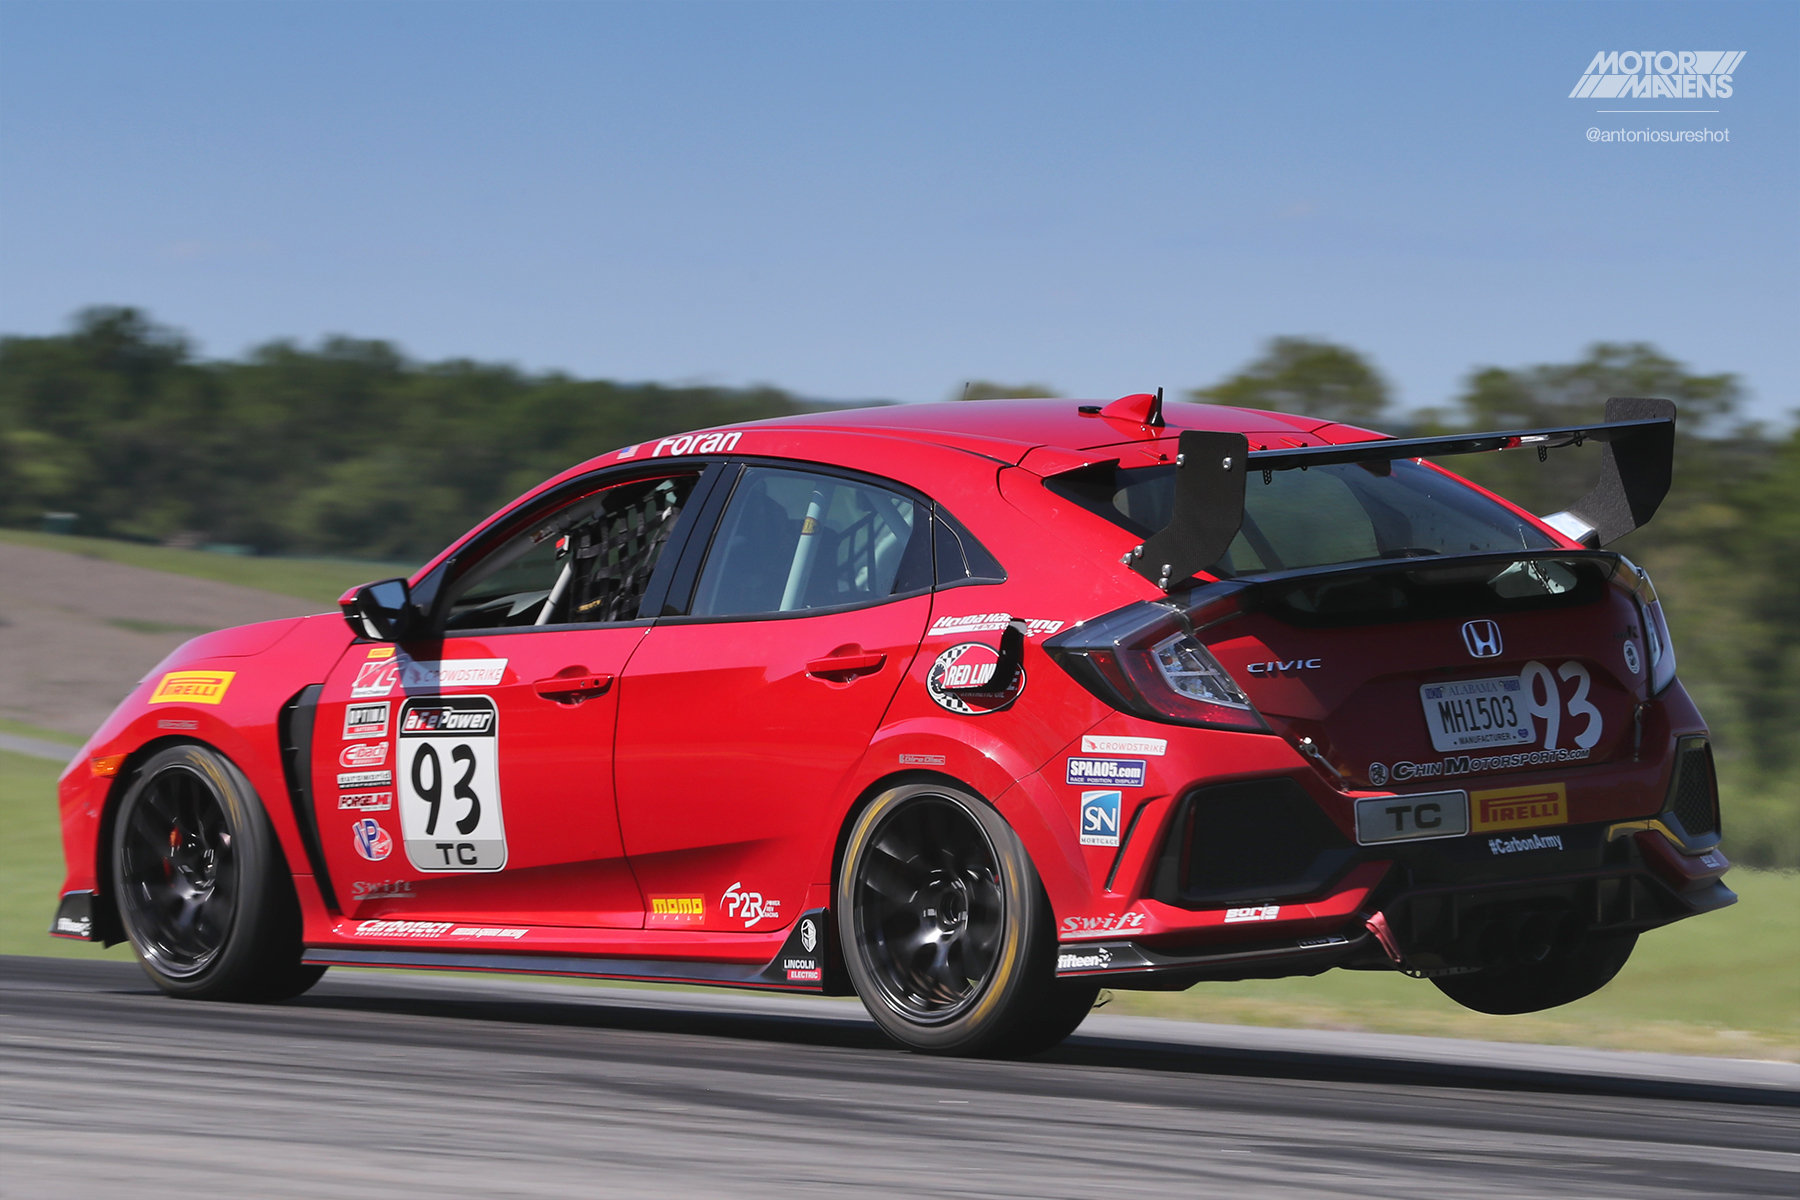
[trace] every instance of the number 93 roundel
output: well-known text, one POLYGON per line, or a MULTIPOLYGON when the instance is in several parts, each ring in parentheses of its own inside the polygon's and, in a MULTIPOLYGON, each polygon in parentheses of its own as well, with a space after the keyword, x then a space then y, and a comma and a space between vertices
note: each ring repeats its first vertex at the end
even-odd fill
POLYGON ((496 871, 504 867, 507 856, 498 779, 497 709, 489 696, 410 697, 402 704, 397 723, 397 783, 403 839, 410 864, 426 872, 496 871))

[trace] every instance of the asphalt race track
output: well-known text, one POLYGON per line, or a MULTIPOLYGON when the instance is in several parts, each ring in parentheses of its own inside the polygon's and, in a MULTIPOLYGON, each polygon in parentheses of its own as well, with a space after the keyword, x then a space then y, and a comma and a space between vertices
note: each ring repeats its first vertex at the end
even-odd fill
POLYGON ((308 996, 285 1006, 212 1005, 162 999, 131 964, 26 958, 0 958, 0 1195, 9 1198, 680 1196, 1108 1197, 1117 1196, 1479 1198, 1783 1196, 1800 1195, 1800 1069, 1775 1065, 1296 1031, 1240 1030, 1095 1015, 1067 1047, 1024 1063, 927 1059, 891 1049, 852 1002, 333 972, 308 996))

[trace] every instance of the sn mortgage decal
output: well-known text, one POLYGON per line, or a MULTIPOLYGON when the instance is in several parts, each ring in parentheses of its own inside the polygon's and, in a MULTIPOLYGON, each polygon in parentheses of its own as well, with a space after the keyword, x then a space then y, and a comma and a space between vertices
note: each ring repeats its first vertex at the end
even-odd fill
POLYGON ((1080 797, 1080 844, 1087 846, 1118 847, 1120 843, 1120 822, 1122 803, 1122 791, 1108 789, 1083 791, 1080 797))
POLYGON ((1596 99, 1728 99, 1734 95, 1734 74, 1745 57, 1746 51, 1603 50, 1595 53, 1567 98, 1596 99))

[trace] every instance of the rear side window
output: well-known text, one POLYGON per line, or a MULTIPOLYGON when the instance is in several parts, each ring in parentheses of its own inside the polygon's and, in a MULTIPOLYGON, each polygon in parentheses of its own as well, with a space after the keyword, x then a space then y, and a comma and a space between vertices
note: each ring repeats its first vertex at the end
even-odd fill
MULTIPOLYGON (((1265 485, 1253 462, 1246 490, 1243 527, 1211 574, 1223 577, 1365 561, 1554 547, 1555 542, 1510 511, 1463 484, 1412 460, 1367 466, 1343 464, 1273 472, 1265 485)), ((1173 512, 1174 466, 1126 469, 1108 465, 1047 479, 1047 487, 1142 537, 1166 527, 1173 512)))
POLYGON ((804 611, 870 602, 929 588, 933 580, 929 511, 911 499, 873 484, 806 472, 754 466, 743 471, 714 536, 689 613, 695 616, 743 616, 804 611))

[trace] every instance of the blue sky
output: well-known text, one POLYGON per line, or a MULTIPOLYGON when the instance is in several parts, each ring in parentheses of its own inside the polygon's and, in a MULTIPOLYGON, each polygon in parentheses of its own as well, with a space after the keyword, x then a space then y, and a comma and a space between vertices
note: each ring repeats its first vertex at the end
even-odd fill
POLYGON ((7 3, 0 6, 0 331, 50 333, 88 303, 136 303, 222 357, 268 339, 340 332, 393 339, 416 357, 470 356, 612 378, 773 384, 821 398, 942 399, 970 379, 1039 380, 1084 397, 1205 385, 1238 368, 1273 334, 1322 335, 1368 352, 1408 407, 1446 402, 1473 365, 1569 361, 1594 340, 1650 340, 1698 370, 1742 373, 1755 415, 1779 421, 1800 403, 1800 4, 1350 3, 1326 4, 7 3), (1719 113, 1597 114, 1620 104, 1566 98, 1597 50, 1746 50, 1730 100, 1679 102, 1719 113), (1587 128, 1730 129, 1728 144, 1624 145, 1588 142, 1587 128))

